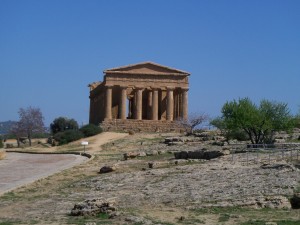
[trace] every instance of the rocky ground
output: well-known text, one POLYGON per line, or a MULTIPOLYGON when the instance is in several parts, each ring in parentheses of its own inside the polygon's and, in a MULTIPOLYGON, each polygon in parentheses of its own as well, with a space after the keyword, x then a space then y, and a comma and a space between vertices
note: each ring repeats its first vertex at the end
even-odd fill
POLYGON ((84 164, 75 167, 4 195, 0 199, 0 219, 8 224, 300 224, 300 209, 293 209, 290 200, 296 194, 300 191, 300 170, 298 169, 297 152, 283 152, 279 151, 271 154, 263 151, 259 153, 238 151, 231 157, 232 148, 228 145, 218 144, 223 139, 219 137, 212 137, 207 134, 203 134, 196 137, 182 137, 164 140, 173 134, 135 134, 118 139, 114 139, 98 148, 92 148, 93 159, 84 164), (175 159, 174 152, 187 152, 196 150, 207 151, 216 151, 222 153, 220 157, 208 160, 204 159, 175 159), (103 166, 112 167, 111 173, 98 173, 103 166), (72 216, 71 211, 77 203, 76 213, 82 216, 72 216), (94 209, 96 213, 91 213, 94 209), (78 213, 79 208, 82 212, 78 213))

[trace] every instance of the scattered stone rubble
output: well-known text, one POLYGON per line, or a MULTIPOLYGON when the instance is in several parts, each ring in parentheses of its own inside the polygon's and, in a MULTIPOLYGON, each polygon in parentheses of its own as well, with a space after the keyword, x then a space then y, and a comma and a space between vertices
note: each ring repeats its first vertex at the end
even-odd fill
MULTIPOLYGON (((254 207, 261 208, 267 207, 274 208, 290 208, 291 206, 289 202, 285 196, 293 196, 294 192, 298 186, 300 181, 300 173, 298 169, 283 161, 267 166, 266 164, 262 169, 261 164, 253 163, 248 165, 240 161, 232 162, 229 154, 222 157, 191 164, 174 164, 170 167, 161 167, 157 166, 150 170, 141 170, 133 172, 113 173, 108 176, 104 175, 98 178, 83 181, 77 184, 89 189, 92 196, 104 196, 118 199, 119 207, 123 208, 134 207, 141 207, 146 201, 148 206, 166 205, 167 206, 180 206, 188 208, 198 208, 214 206, 224 207, 229 206, 254 207), (287 166, 276 166, 279 164, 287 166)), ((134 163, 135 160, 131 161, 123 161, 119 163, 120 168, 128 163, 134 163)), ((248 153, 250 158, 252 153, 248 153)), ((236 157, 243 154, 237 154, 236 157)))
POLYGON ((83 202, 75 204, 72 210, 71 211, 71 215, 74 216, 95 216, 101 213, 109 214, 109 218, 113 218, 117 215, 116 210, 117 212, 117 208, 114 206, 115 202, 115 201, 111 199, 105 200, 101 198, 95 198, 97 199, 86 200, 83 202))
MULTIPOLYGON (((91 196, 104 196, 118 199, 119 207, 124 209, 130 207, 135 208, 142 207, 146 202, 149 207, 158 205, 173 206, 181 206, 189 209, 211 207, 228 207, 233 206, 259 208, 269 208, 288 209, 300 206, 300 195, 294 193, 300 182, 300 172, 298 168, 281 158, 281 152, 272 156, 272 160, 264 159, 262 155, 258 158, 256 152, 248 152, 247 156, 242 152, 234 154, 234 162, 232 155, 229 155, 231 149, 225 139, 217 135, 213 137, 210 132, 198 134, 194 137, 176 137, 166 138, 164 142, 153 144, 142 144, 124 155, 124 160, 117 165, 124 168, 128 165, 144 162, 145 164, 139 170, 117 173, 113 173, 108 176, 104 174, 100 177, 82 181, 76 185, 88 188, 91 196), (162 154, 171 153, 170 158, 164 161, 153 161, 149 162, 132 160, 138 157, 144 157, 162 154), (294 196, 292 204, 286 196, 294 196), (149 170, 145 168, 148 163, 149 170), (224 144, 212 144, 216 142, 224 144), (166 166, 160 166, 167 162, 166 166)), ((128 218, 128 222, 140 222, 139 218, 128 218)))
POLYGON ((284 143, 288 140, 295 140, 300 139, 300 129, 298 128, 294 128, 292 132, 290 133, 284 132, 286 131, 277 132, 274 134, 275 142, 278 143, 284 143))
POLYGON ((237 199, 233 201, 231 200, 225 201, 221 201, 217 203, 207 204, 206 203, 205 208, 210 207, 243 207, 254 208, 258 209, 261 208, 282 209, 291 209, 291 204, 288 198, 284 196, 259 196, 255 197, 246 197, 243 199, 237 199))

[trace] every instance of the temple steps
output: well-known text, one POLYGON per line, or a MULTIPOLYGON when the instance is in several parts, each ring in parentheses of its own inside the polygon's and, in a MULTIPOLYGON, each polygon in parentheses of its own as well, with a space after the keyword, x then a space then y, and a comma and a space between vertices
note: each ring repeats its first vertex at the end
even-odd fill
POLYGON ((137 120, 129 119, 125 120, 119 119, 110 119, 112 120, 107 120, 103 121, 100 125, 104 131, 123 131, 127 132, 131 131, 138 132, 162 132, 160 133, 169 132, 176 132, 180 133, 185 132, 189 130, 189 128, 188 128, 176 121, 156 120, 158 121, 150 120, 137 120))

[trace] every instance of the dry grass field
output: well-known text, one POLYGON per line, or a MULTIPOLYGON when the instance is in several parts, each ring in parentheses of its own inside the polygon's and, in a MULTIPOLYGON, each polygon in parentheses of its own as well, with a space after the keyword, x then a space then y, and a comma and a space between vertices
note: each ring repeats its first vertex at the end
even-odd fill
MULTIPOLYGON (((84 163, 5 194, 0 197, 0 225, 23 224, 43 224, 47 225, 62 224, 162 224, 166 225, 177 224, 222 224, 226 225, 235 224, 249 225, 272 224, 282 224, 293 225, 300 224, 300 209, 265 207, 246 207, 248 199, 269 195, 278 195, 290 198, 293 192, 300 191, 300 171, 292 166, 281 170, 269 169, 262 169, 259 164, 251 164, 247 165, 237 162, 233 164, 230 160, 230 156, 225 156, 212 160, 200 160, 196 161, 184 160, 175 161, 173 153, 179 146, 168 146, 162 143, 167 134, 138 134, 130 135, 123 133, 104 133, 87 139, 90 144, 86 151, 93 155, 92 159, 84 163), (87 199, 96 199, 94 198, 114 199, 118 214, 115 218, 108 218, 107 214, 101 213, 95 216, 71 216, 70 212, 74 205, 87 199), (123 154, 129 152, 143 152, 146 156, 123 160, 123 154), (104 174, 99 174, 99 169, 104 165, 116 167, 116 171, 104 174), (153 170, 148 167, 149 161, 154 164, 153 170), (240 204, 243 200, 245 204, 240 204)), ((30 149, 30 151, 43 152, 57 151, 55 152, 83 151, 79 141, 68 145, 51 148, 36 146, 30 149)), ((181 148, 188 148, 188 146, 181 146, 181 148)), ((23 151, 29 151, 24 147, 23 151)))

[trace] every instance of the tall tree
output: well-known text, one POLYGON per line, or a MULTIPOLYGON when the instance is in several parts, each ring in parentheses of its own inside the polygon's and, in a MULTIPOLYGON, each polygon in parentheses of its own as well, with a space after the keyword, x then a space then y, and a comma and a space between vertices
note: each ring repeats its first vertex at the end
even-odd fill
POLYGON ((19 115, 20 119, 18 123, 19 129, 24 132, 27 136, 29 141, 29 145, 31 146, 31 142, 32 136, 34 133, 41 133, 45 131, 44 124, 43 120, 44 120, 41 110, 39 108, 35 108, 30 106, 31 107, 25 108, 27 109, 21 108, 19 110, 19 115))
POLYGON ((249 98, 244 98, 237 101, 236 100, 229 102, 225 103, 222 109, 222 117, 218 119, 220 120, 219 123, 222 127, 221 128, 226 130, 229 132, 234 131, 238 129, 242 130, 246 133, 253 144, 264 143, 268 143, 273 141, 273 135, 275 131, 288 130, 292 127, 292 117, 290 113, 289 109, 286 103, 281 103, 264 100, 261 101, 259 106, 255 105, 249 98))

